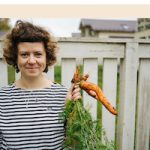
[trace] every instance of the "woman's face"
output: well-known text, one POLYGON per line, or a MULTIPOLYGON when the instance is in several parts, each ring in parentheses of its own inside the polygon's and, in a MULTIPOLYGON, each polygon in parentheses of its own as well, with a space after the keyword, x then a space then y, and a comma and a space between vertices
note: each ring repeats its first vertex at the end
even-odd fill
POLYGON ((46 54, 44 46, 42 42, 20 42, 18 45, 18 49, 17 64, 22 76, 29 78, 32 77, 37 77, 41 75, 45 69, 46 67, 46 54))

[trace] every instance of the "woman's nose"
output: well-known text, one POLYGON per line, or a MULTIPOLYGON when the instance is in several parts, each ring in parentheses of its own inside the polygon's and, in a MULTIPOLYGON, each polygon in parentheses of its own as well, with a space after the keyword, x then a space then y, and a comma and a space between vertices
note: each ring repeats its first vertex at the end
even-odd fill
POLYGON ((36 60, 34 56, 35 55, 30 55, 28 61, 28 63, 32 64, 36 62, 36 60))

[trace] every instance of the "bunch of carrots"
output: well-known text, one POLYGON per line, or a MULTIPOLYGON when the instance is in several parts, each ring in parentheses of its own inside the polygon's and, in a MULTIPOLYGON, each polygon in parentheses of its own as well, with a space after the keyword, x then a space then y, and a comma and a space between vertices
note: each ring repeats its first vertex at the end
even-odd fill
POLYGON ((104 95, 101 89, 95 84, 88 82, 87 83, 87 79, 89 76, 88 74, 81 76, 80 77, 79 71, 79 67, 77 67, 76 72, 74 74, 72 81, 72 83, 77 84, 79 84, 80 88, 84 90, 86 92, 91 96, 93 97, 102 103, 109 112, 115 115, 117 115, 117 113, 116 109, 112 106, 104 95))
MULTIPOLYGON (((63 114, 61 114, 61 116, 65 122, 65 127, 66 133, 65 131, 64 149, 67 150, 113 150, 115 149, 114 142, 112 141, 108 141, 105 135, 105 133, 101 126, 99 120, 93 121, 91 115, 87 109, 83 107, 82 102, 82 100, 72 101, 73 100, 68 100, 65 107, 63 114), (103 141, 102 139, 101 137, 103 137, 103 141)), ((75 84, 79 84, 80 88, 87 92, 88 94, 96 99, 102 103, 106 108, 110 112, 116 116, 117 112, 111 105, 105 97, 104 95, 98 86, 92 83, 87 82, 88 75, 80 76, 79 73, 79 68, 77 68, 74 74, 73 78, 71 82, 75 84)))

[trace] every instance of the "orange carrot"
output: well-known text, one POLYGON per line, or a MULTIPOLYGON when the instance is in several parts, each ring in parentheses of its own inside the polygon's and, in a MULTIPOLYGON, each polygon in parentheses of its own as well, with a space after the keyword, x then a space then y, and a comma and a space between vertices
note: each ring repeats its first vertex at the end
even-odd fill
POLYGON ((81 89, 85 90, 88 94, 101 102, 105 107, 108 111, 115 115, 117 115, 117 112, 114 107, 111 106, 111 105, 106 98, 103 93, 101 89, 96 85, 92 83, 87 82, 82 80, 79 85, 81 89), (90 91, 94 91, 96 95, 95 95, 90 91))
POLYGON ((80 88, 87 92, 88 94, 96 99, 102 103, 108 111, 115 115, 117 115, 117 112, 113 106, 111 106, 111 105, 108 101, 106 97, 104 95, 102 91, 96 84, 90 83, 86 81, 88 77, 88 74, 85 75, 81 77, 80 75, 79 77, 79 69, 77 68, 75 73, 74 74, 72 81, 72 83, 79 84, 80 88))

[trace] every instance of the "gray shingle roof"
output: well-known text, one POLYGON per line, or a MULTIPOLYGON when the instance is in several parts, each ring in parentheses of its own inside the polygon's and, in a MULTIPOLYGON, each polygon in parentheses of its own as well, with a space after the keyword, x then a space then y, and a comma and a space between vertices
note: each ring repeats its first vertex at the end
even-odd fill
POLYGON ((87 27, 85 26, 91 27, 92 30, 97 31, 111 31, 126 32, 136 32, 137 30, 137 21, 135 20, 113 20, 97 19, 81 19, 80 25, 79 28, 81 29, 83 27, 87 27))

